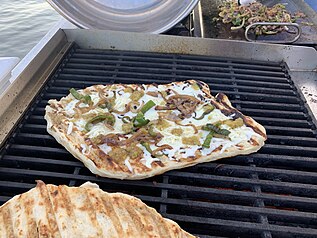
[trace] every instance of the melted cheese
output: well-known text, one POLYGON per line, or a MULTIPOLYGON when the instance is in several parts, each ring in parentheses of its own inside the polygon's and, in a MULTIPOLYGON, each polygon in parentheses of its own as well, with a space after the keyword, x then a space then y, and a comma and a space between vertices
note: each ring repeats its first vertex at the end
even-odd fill
POLYGON ((97 92, 95 92, 90 94, 89 94, 91 98, 91 99, 93 102, 94 107, 96 105, 97 105, 100 100, 100 98, 97 92))
POLYGON ((64 109, 67 115, 69 116, 73 116, 75 113, 74 109, 76 105, 79 101, 80 100, 75 99, 71 101, 65 106, 65 108, 64 109))
MULTIPOLYGON (((199 89, 200 88, 196 89, 193 87, 188 83, 182 84, 183 85, 173 83, 171 88, 176 92, 179 94, 189 95, 193 96, 197 98, 199 94, 200 95, 206 95, 199 89)), ((167 88, 163 86, 165 85, 159 85, 158 88, 159 91, 165 91, 166 89, 167 88)))
POLYGON ((126 93, 122 92, 122 95, 120 95, 117 93, 116 92, 117 98, 116 96, 115 104, 114 108, 119 111, 121 111, 125 110, 125 105, 129 103, 130 101, 131 103, 130 95, 131 95, 130 93, 126 93))
POLYGON ((81 118, 81 119, 74 121, 74 123, 78 130, 82 131, 85 130, 85 126, 87 122, 85 121, 87 120, 85 120, 81 118))
POLYGON ((91 127, 90 131, 86 134, 89 138, 93 138, 99 136, 97 135, 102 135, 100 134, 106 135, 110 133, 112 133, 114 132, 103 124, 105 123, 99 122, 101 123, 96 123, 95 125, 91 127))

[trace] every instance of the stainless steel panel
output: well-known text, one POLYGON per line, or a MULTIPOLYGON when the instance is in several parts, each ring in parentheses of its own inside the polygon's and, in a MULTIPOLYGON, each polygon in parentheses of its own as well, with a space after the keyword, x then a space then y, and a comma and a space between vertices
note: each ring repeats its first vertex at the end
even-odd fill
POLYGON ((72 30, 64 30, 69 41, 75 41, 81 47, 86 48, 105 49, 122 50, 143 51, 167 53, 193 54, 202 55, 207 55, 225 57, 231 57, 250 60, 276 61, 274 62, 285 61, 292 70, 307 70, 312 71, 317 69, 317 52, 314 48, 310 47, 283 45, 269 44, 250 42, 246 42, 231 40, 225 40, 205 38, 184 37, 135 33, 95 30, 89 30, 76 29, 72 30))
POLYGON ((10 132, 32 101, 41 88, 48 77, 59 62, 71 44, 67 42, 66 37, 63 31, 59 30, 54 35, 46 44, 43 48, 24 69, 22 73, 18 77, 0 97, 0 145, 3 143, 10 132))

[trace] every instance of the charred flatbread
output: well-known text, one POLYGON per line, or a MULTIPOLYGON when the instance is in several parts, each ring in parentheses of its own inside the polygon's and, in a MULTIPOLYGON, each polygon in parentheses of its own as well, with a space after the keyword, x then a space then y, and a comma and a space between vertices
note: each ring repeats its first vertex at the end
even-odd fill
POLYGON ((265 128, 250 117, 244 115, 232 106, 227 96, 221 93, 213 97, 210 92, 208 85, 200 81, 190 80, 159 85, 155 84, 138 85, 132 84, 95 85, 81 90, 70 89, 70 94, 59 100, 50 100, 46 109, 47 131, 61 144, 87 167, 93 173, 101 176, 122 179, 141 179, 153 176, 174 169, 178 169, 205 162, 213 161, 223 158, 252 153, 257 151, 263 146, 266 139, 266 133, 265 128))
POLYGON ((30 238, 47 237, 62 238, 79 237, 102 238, 155 237, 178 238, 194 238, 194 236, 181 229, 179 225, 173 221, 162 217, 155 209, 149 207, 140 200, 132 196, 120 193, 107 193, 97 187, 99 186, 88 182, 79 187, 57 186, 38 181, 37 186, 27 192, 14 197, 0 207, 0 237, 30 238))

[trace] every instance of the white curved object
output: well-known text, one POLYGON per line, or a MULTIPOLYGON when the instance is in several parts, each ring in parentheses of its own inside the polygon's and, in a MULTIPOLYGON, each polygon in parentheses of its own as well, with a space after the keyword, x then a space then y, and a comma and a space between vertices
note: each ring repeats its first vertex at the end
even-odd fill
POLYGON ((80 1, 74 0, 70 0, 66 1, 62 0, 47 0, 48 3, 63 16, 78 27, 88 29, 96 29, 133 32, 160 33, 165 32, 181 21, 183 19, 192 11, 198 2, 198 0, 89 0, 80 1))

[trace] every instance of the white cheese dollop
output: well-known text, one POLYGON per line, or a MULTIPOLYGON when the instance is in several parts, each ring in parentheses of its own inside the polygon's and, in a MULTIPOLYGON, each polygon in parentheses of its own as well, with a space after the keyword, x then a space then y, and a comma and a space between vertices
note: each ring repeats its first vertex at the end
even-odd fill
POLYGON ((69 135, 72 133, 73 129, 73 122, 69 122, 67 132, 66 134, 69 135))
POLYGON ((126 167, 130 170, 129 171, 133 173, 133 169, 130 163, 128 158, 127 158, 124 163, 125 163, 126 167))
MULTIPOLYGON (((151 164, 155 161, 159 161, 161 160, 157 158, 153 158, 151 154, 144 148, 143 147, 144 156, 145 157, 140 160, 147 168, 152 168, 152 165, 151 164)), ((152 150, 153 147, 154 149, 153 145, 150 145, 152 150)))
POLYGON ((109 146, 106 144, 100 144, 102 145, 98 145, 99 149, 100 149, 106 154, 107 154, 112 150, 111 146, 109 146))
POLYGON ((74 109, 76 105, 79 101, 80 100, 75 99, 71 101, 64 107, 66 108, 64 108, 67 115, 72 116, 76 113, 75 112, 74 109))

